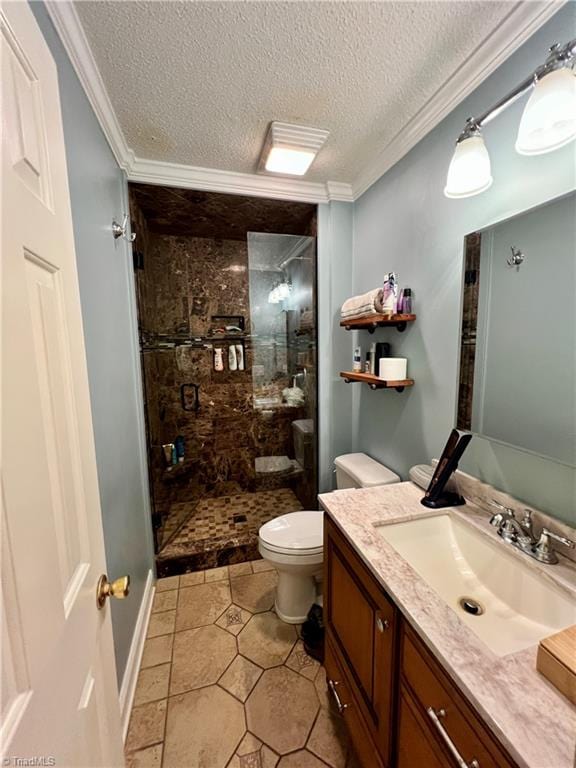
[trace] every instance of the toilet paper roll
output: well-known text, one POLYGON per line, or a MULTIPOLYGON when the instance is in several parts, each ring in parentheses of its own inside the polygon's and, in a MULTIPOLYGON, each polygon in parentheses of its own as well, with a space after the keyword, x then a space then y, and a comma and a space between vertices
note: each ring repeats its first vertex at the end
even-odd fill
POLYGON ((407 373, 407 358, 402 358, 387 357, 379 359, 379 378, 391 381, 397 381, 406 379, 407 373))

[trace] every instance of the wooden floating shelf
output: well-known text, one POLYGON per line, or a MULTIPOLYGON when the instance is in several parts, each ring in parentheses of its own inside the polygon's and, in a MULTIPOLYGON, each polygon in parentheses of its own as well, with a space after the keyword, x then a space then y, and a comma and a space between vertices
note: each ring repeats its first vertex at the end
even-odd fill
POLYGON ((368 384, 372 390, 381 389, 394 389, 399 392, 403 391, 405 387, 409 387, 414 385, 414 379, 396 380, 385 380, 371 374, 358 372, 340 372, 340 376, 344 379, 346 383, 359 382, 368 384))
POLYGON ((372 334, 377 327, 382 327, 391 326, 396 327, 399 332, 403 332, 406 328, 408 323, 416 320, 416 314, 397 314, 393 315, 375 314, 370 316, 340 321, 340 326, 348 330, 355 330, 366 329, 372 334))

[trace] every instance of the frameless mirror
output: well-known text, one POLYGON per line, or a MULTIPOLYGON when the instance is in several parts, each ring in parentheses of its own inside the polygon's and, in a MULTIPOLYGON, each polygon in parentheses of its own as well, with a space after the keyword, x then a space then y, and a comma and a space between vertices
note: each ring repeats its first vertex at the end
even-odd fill
POLYGON ((464 248, 465 266, 462 318, 457 426, 489 439, 576 467, 576 193, 572 193, 483 230, 466 235, 464 248))

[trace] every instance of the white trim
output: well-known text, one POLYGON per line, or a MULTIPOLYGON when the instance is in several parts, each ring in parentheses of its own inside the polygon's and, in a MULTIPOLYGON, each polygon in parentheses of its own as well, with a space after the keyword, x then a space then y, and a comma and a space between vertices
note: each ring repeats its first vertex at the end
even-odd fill
POLYGON ((324 184, 280 177, 241 173, 135 158, 126 171, 129 181, 227 193, 315 203, 324 203, 332 199, 353 201, 351 185, 331 182, 324 184))
POLYGON ((126 170, 129 180, 187 188, 316 203, 332 201, 353 202, 405 155, 558 10, 568 0, 540 0, 516 2, 505 20, 486 38, 457 70, 352 183, 334 182, 318 183, 279 177, 267 177, 137 158, 125 139, 74 5, 70 1, 45 0, 46 7, 120 167, 126 170))
POLYGON ((119 695, 123 739, 126 740, 128 728, 144 646, 155 590, 153 570, 149 570, 137 619, 119 695))
POLYGON ((486 79, 536 31, 564 5, 567 0, 540 0, 536 2, 523 1, 516 3, 506 18, 476 49, 463 64, 439 89, 407 125, 403 127, 353 183, 353 198, 357 199, 403 157, 486 79))
POLYGON ((116 115, 75 7, 72 2, 60 2, 56 0, 45 0, 45 6, 65 49, 113 153, 121 168, 126 169, 133 155, 127 143, 116 115))

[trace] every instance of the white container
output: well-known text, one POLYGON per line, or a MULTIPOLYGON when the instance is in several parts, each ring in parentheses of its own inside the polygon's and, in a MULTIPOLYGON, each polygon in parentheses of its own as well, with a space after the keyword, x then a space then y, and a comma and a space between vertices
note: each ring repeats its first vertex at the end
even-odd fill
POLYGON ((366 488, 400 482, 401 478, 390 469, 363 453, 355 453, 337 456, 335 461, 337 484, 337 489, 354 488, 366 488))
POLYGON ((384 380, 395 381, 405 380, 407 377, 407 358, 399 358, 387 357, 379 359, 379 378, 384 380))

